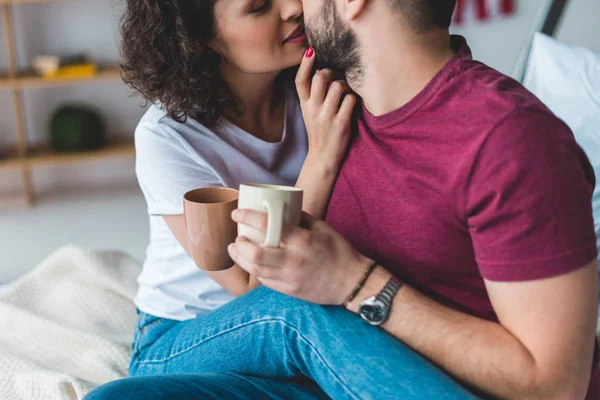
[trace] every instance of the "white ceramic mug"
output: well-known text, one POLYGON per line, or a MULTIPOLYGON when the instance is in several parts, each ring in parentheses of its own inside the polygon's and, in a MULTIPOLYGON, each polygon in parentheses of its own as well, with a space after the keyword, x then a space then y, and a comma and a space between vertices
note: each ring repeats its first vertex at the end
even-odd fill
POLYGON ((241 184, 239 190, 238 209, 248 209, 268 214, 268 224, 266 236, 261 232, 253 228, 242 224, 238 224, 238 235, 243 236, 255 243, 265 247, 279 247, 284 223, 296 226, 300 224, 302 209, 303 190, 299 188, 278 185, 256 184, 241 184))

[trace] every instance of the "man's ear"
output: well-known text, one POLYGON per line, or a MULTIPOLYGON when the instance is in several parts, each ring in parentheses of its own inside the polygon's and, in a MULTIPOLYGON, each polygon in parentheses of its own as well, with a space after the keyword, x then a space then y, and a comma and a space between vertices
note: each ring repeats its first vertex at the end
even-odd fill
POLYGON ((365 9, 367 0, 344 0, 345 8, 346 20, 349 21, 356 19, 361 13, 365 9))

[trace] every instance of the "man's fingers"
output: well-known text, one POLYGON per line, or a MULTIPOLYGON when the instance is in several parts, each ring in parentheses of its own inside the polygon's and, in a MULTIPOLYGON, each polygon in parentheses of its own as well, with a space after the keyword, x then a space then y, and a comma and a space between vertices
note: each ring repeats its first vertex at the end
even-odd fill
POLYGON ((232 218, 235 222, 243 224, 253 228, 264 233, 266 233, 268 225, 268 214, 258 212, 253 210, 245 209, 237 209, 232 212, 232 218))
POLYGON ((314 50, 310 47, 305 53, 297 73, 295 82, 297 90, 299 97, 302 102, 306 102, 310 98, 311 84, 310 79, 312 70, 315 60, 314 50))
POLYGON ((280 248, 265 247, 259 246, 244 237, 237 237, 233 248, 243 257, 254 264, 261 265, 275 266, 278 267, 282 265, 286 257, 284 249, 280 248))
POLYGON ((275 279, 270 279, 258 277, 258 279, 261 283, 264 286, 278 292, 286 294, 288 294, 292 291, 289 289, 289 285, 279 280, 275 279))
MULTIPOLYGON (((266 235, 268 224, 268 214, 246 209, 238 209, 233 211, 232 218, 235 222, 243 224, 255 229, 266 235)), ((286 242, 290 236, 295 234, 296 230, 301 229, 284 223, 282 230, 281 241, 286 242)))
POLYGON ((282 268, 278 266, 258 264, 251 259, 253 255, 246 255, 247 249, 242 244, 237 241, 235 242, 237 243, 229 245, 227 249, 230 256, 235 263, 250 274, 257 277, 272 279, 280 279, 282 276, 282 268))

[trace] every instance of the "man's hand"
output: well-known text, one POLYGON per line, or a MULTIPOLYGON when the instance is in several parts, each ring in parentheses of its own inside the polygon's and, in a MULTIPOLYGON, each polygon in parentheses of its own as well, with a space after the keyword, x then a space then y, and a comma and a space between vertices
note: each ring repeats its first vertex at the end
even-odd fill
MULTIPOLYGON (((280 248, 271 248, 261 247, 251 242, 247 238, 239 237, 228 248, 231 258, 241 267, 261 281, 266 286, 276 291, 314 303, 326 305, 341 305, 357 283, 371 261, 359 253, 340 235, 324 222, 304 213, 302 219, 302 224, 305 228, 286 225, 283 230, 280 248)), ((249 210, 235 210, 231 216, 235 221, 249 226, 266 233, 268 216, 265 214, 249 210)))

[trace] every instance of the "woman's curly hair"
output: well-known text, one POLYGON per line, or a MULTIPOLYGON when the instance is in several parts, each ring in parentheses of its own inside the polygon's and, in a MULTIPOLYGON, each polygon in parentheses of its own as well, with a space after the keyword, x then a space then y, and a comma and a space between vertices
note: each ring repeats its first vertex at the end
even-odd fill
POLYGON ((218 55, 208 47, 209 41, 215 37, 214 0, 127 0, 126 10, 121 21, 121 75, 124 82, 143 96, 147 103, 160 102, 170 117, 179 122, 184 122, 189 115, 205 125, 215 125, 226 111, 240 113, 238 102, 218 71, 218 55))

